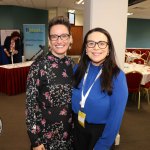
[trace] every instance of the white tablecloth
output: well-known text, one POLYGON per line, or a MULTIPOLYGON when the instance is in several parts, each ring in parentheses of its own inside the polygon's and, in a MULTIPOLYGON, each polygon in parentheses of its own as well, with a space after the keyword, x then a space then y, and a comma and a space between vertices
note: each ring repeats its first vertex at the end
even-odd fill
POLYGON ((5 65, 1 65, 0 67, 8 69, 18 68, 23 67, 32 66, 30 65, 34 62, 32 61, 27 61, 25 62, 19 63, 9 64, 5 65))
POLYGON ((125 53, 127 56, 127 60, 125 61, 130 62, 137 58, 141 58, 141 55, 136 53, 127 52, 125 53))
POLYGON ((124 72, 127 73, 133 71, 137 71, 143 74, 143 78, 142 79, 141 84, 144 85, 148 82, 150 81, 150 66, 148 66, 140 64, 133 63, 129 64, 130 63, 125 63, 124 66, 124 72))

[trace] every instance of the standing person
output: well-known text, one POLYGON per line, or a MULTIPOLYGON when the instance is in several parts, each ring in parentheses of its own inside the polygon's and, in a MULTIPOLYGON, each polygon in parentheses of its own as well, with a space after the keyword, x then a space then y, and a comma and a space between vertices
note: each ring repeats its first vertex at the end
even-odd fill
POLYGON ((49 23, 49 30, 48 28, 49 38, 50 50, 46 56, 41 57, 38 59, 31 65, 27 80, 26 103, 26 118, 27 130, 31 143, 33 150, 73 150, 72 143, 72 118, 71 99, 72 79, 73 71, 72 67, 73 63, 72 59, 66 56, 66 53, 72 41, 71 40, 70 26, 68 18, 62 17, 57 17, 52 19, 49 23))
POLYGON ((73 93, 72 98, 72 108, 74 113, 75 131, 75 142, 76 150, 110 150, 112 145, 119 130, 122 118, 124 113, 128 95, 128 91, 127 87, 125 74, 123 72, 117 65, 115 59, 114 48, 112 40, 110 34, 105 30, 101 28, 94 28, 89 31, 85 36, 84 41, 82 48, 83 49, 80 61, 78 65, 75 69, 73 85, 74 85, 73 93))
POLYGON ((10 36, 7 36, 4 42, 4 46, 2 47, 4 47, 4 51, 8 59, 9 63, 18 63, 21 62, 22 53, 22 49, 20 33, 18 31, 14 31, 10 36), (12 61, 11 57, 13 57, 13 62, 12 61))

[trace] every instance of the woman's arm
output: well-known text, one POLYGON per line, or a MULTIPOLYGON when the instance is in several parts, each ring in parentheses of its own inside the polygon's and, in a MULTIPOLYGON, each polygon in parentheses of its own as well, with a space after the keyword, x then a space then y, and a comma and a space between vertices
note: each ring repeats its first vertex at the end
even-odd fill
POLYGON ((39 92, 38 90, 39 84, 40 83, 39 80, 38 73, 39 69, 38 65, 34 63, 34 64, 31 65, 29 73, 27 78, 27 82, 26 99, 26 120, 27 130, 31 143, 32 146, 35 147, 39 146, 41 144, 40 137, 38 137, 37 130, 36 118, 37 120, 36 116, 36 112, 37 112, 39 108, 37 100, 39 92))
POLYGON ((7 36, 4 42, 4 46, 2 47, 4 47, 4 51, 7 57, 10 57, 11 56, 9 52, 11 40, 11 37, 9 36, 7 36))
POLYGON ((4 48, 4 51, 7 57, 10 57, 10 54, 6 48, 4 48))
POLYGON ((128 96, 128 91, 125 74, 121 71, 117 77, 118 78, 114 79, 113 90, 113 92, 111 96, 110 97, 110 105, 111 103, 110 110, 110 114, 109 114, 107 122, 101 138, 99 139, 94 148, 94 150, 109 150, 111 146, 115 140, 116 136, 118 132, 119 131, 123 116, 125 109, 128 96))

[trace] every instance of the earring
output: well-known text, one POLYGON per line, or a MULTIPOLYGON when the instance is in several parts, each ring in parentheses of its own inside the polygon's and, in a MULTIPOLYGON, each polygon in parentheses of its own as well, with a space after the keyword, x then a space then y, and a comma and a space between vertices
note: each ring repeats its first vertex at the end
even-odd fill
POLYGON ((72 44, 71 42, 68 48, 69 51, 72 47, 72 44))
POLYGON ((70 43, 68 49, 70 50, 72 48, 73 40, 72 35, 70 35, 70 43))
POLYGON ((88 53, 86 49, 86 51, 86 56, 88 53))

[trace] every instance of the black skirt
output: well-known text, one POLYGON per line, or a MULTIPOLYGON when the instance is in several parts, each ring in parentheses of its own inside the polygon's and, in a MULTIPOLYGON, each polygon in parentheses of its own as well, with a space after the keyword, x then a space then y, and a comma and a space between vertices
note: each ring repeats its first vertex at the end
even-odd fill
MULTIPOLYGON (((105 124, 92 124, 85 121, 85 127, 82 127, 78 122, 78 117, 75 113, 73 118, 74 120, 74 140, 75 140, 74 142, 75 150, 93 150, 94 147, 100 136, 102 136, 103 130, 104 132, 105 124)), ((113 148, 110 149, 113 150, 113 148)), ((113 145, 112 147, 114 147, 113 145)))

